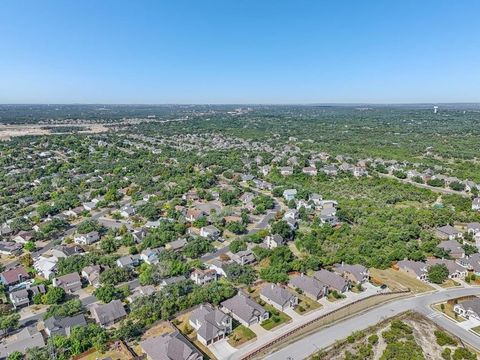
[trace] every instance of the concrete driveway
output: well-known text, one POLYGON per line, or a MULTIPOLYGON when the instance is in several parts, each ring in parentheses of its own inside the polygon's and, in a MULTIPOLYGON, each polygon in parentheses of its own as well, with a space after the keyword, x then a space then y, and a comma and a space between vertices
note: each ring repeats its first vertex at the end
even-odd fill
MULTIPOLYGON (((416 311, 430 318, 434 322, 445 329, 449 332, 457 336, 467 343, 476 348, 480 348, 480 337, 467 330, 462 328, 452 321, 442 316, 428 316, 434 313, 429 305, 458 297, 470 295, 480 295, 480 289, 476 288, 460 289, 448 289, 441 292, 431 293, 401 299, 375 307, 370 310, 344 320, 322 329, 311 335, 304 337, 282 349, 264 358, 271 360, 284 359, 297 360, 304 359, 320 349, 325 348, 333 344, 337 341, 345 338, 355 331, 363 330, 378 323, 383 320, 404 312, 410 310, 416 311)), ((233 356, 238 359, 242 357, 238 353, 233 356)), ((250 350, 254 349, 252 345, 250 350)))
POLYGON ((210 351, 214 354, 217 359, 226 359, 228 358, 238 350, 229 344, 228 343, 227 339, 224 339, 208 347, 210 351))

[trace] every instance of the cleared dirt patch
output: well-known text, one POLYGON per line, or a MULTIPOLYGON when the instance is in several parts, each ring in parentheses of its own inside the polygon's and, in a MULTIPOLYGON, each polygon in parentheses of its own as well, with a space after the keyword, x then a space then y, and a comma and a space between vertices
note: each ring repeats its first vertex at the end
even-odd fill
POLYGON ((411 292, 415 293, 419 293, 426 292, 434 290, 432 287, 425 283, 412 277, 401 271, 391 268, 383 270, 372 268, 371 267, 370 272, 371 278, 380 283, 385 284, 393 291, 410 289, 411 292))

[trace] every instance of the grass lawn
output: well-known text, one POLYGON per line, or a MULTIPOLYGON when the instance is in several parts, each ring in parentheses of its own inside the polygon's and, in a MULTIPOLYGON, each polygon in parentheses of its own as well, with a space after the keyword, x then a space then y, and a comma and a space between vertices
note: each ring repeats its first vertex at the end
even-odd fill
POLYGON ((316 301, 313 300, 304 295, 296 293, 298 294, 296 294, 299 300, 299 304, 298 305, 294 310, 300 315, 308 313, 310 311, 321 308, 322 306, 321 304, 316 301))
POLYGON ((460 286, 461 284, 451 279, 447 279, 445 282, 440 285, 443 288, 448 288, 460 286))
POLYGON ((340 300, 345 298, 346 296, 340 293, 339 292, 337 297, 335 297, 330 291, 329 294, 327 296, 328 301, 333 302, 340 300))
POLYGON ((480 326, 470 329, 472 330, 476 333, 480 335, 480 326))
POLYGON ((462 322, 466 320, 462 317, 457 315, 453 310, 453 305, 452 303, 446 302, 447 303, 443 303, 444 307, 443 311, 440 304, 438 304, 434 305, 434 309, 444 314, 453 320, 457 322, 462 322))
POLYGON ((99 359, 110 358, 113 360, 133 360, 134 358, 126 348, 120 346, 117 350, 113 344, 108 350, 104 353, 97 351, 88 354, 77 359, 80 360, 95 360, 99 359))
POLYGON ((270 315, 269 319, 262 322, 261 325, 264 329, 269 330, 270 330, 291 320, 291 317, 284 313, 276 309, 272 306, 268 304, 265 304, 264 307, 270 314, 270 315))
POLYGON ((229 344, 234 347, 237 347, 244 343, 253 339, 256 338, 256 334, 251 330, 243 325, 238 325, 229 336, 228 341, 229 344))
POLYGON ((409 289, 415 293, 420 293, 434 290, 431 286, 417 279, 412 277, 401 271, 390 268, 383 270, 372 268, 371 267, 370 272, 371 278, 382 284, 385 284, 393 291, 409 289))

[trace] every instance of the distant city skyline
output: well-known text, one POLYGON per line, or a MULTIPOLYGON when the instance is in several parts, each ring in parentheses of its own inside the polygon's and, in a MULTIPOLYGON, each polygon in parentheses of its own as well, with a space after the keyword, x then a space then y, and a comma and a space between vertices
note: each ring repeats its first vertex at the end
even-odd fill
POLYGON ((0 49, 0 104, 11 104, 318 104, 415 104, 480 103, 480 29, 478 25, 480 2, 471 0, 456 2, 439 0, 383 2, 378 0, 364 1, 219 1, 99 1, 66 2, 60 1, 3 1, 0 16, 0 31, 2 38, 0 49))

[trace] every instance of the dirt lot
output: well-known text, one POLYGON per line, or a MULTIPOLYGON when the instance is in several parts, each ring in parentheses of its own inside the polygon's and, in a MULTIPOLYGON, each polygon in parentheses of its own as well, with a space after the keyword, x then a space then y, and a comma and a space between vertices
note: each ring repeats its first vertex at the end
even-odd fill
POLYGON ((110 357, 113 360, 134 360, 134 358, 126 348, 123 344, 118 345, 112 344, 110 348, 104 354, 98 351, 90 352, 85 353, 85 355, 80 355, 73 360, 95 360, 102 359, 110 357))
POLYGON ((110 129, 101 124, 94 124, 87 123, 83 124, 54 125, 40 125, 36 124, 20 125, 8 125, 0 124, 0 140, 7 140, 13 137, 23 136, 42 135, 50 135, 55 134, 55 130, 51 130, 44 128, 47 126, 51 128, 68 126, 73 127, 86 127, 89 129, 84 131, 82 130, 78 132, 83 133, 97 133, 106 132, 110 129))
POLYGON ((371 278, 377 281, 387 285, 392 291, 400 290, 404 290, 408 288, 415 293, 420 293, 434 290, 431 286, 404 273, 400 271, 391 268, 383 270, 372 268, 371 267, 370 272, 371 278))

